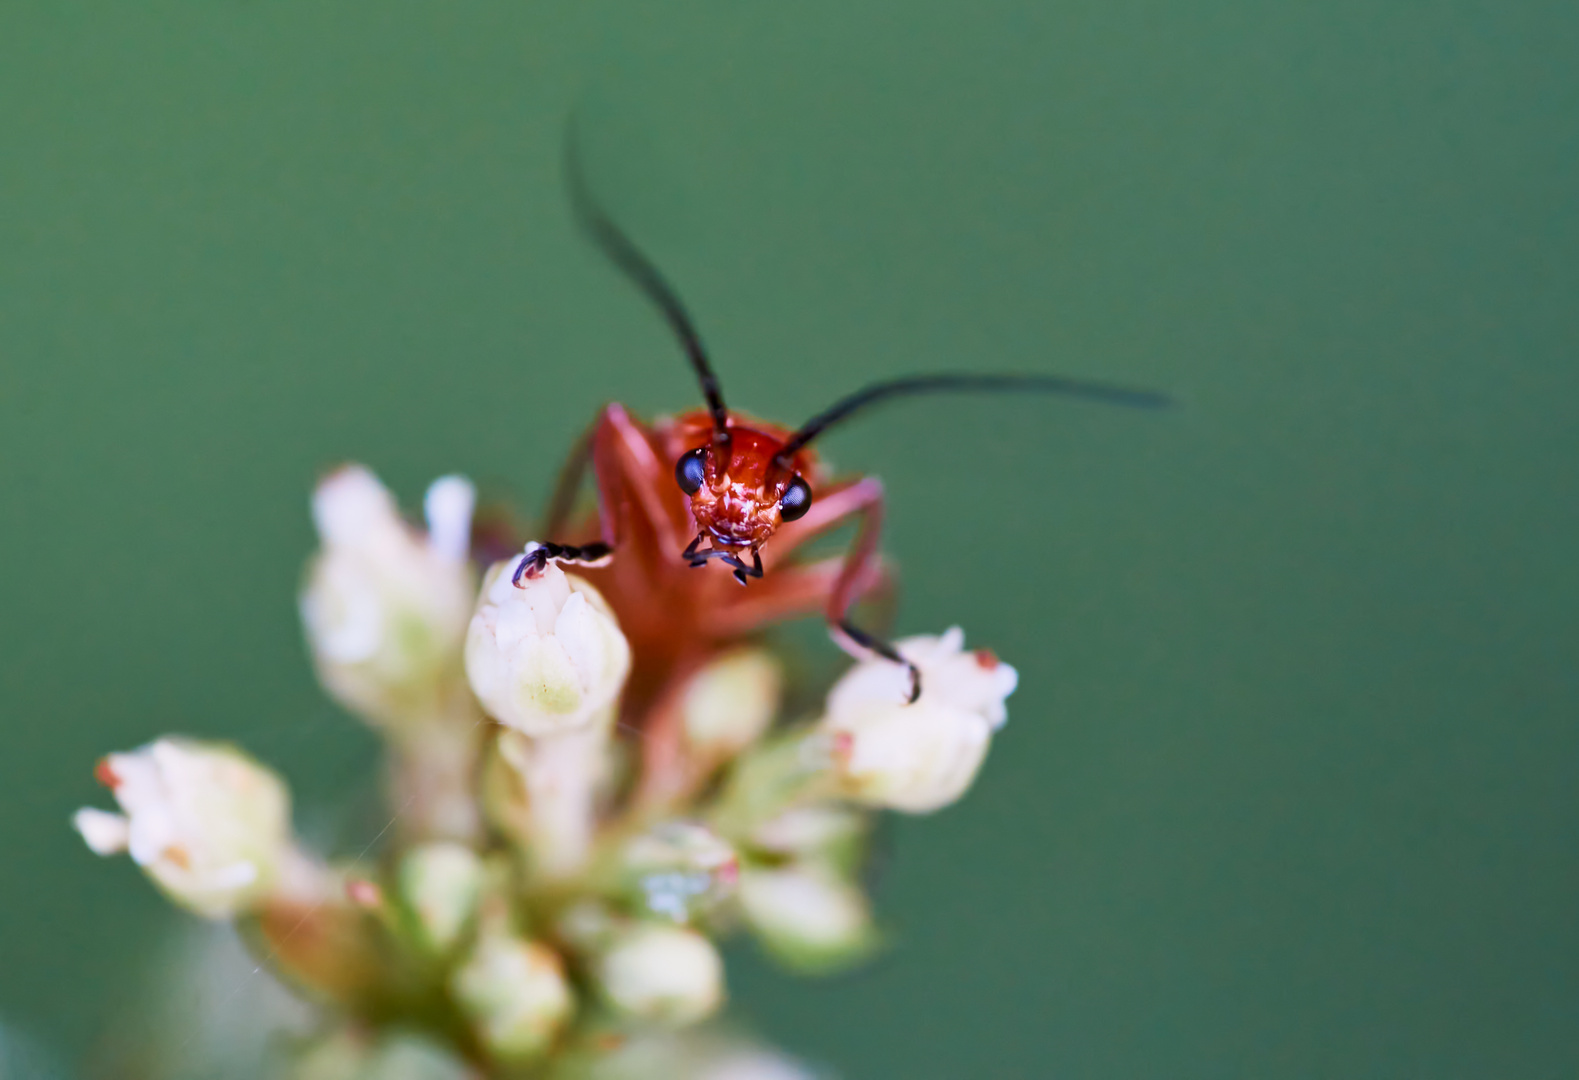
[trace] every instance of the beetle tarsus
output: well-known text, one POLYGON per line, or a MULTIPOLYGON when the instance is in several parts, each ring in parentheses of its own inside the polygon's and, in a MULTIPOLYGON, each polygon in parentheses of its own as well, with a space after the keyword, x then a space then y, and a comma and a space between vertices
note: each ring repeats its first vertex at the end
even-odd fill
POLYGON ((738 559, 734 560, 736 567, 734 574, 737 581, 744 587, 747 583, 747 578, 753 578, 762 579, 764 572, 759 551, 752 549, 753 565, 748 570, 738 559))
POLYGON ((606 544, 601 542, 578 546, 534 541, 528 543, 512 577, 512 584, 521 589, 523 578, 535 578, 542 573, 550 562, 565 563, 586 567, 604 566, 612 558, 612 549, 606 544))
POLYGON ((910 684, 905 704, 913 704, 918 700, 921 690, 921 675, 917 665, 903 657, 893 645, 858 627, 847 619, 837 621, 837 629, 859 646, 885 659, 904 666, 908 670, 910 684))
POLYGON ((717 559, 732 568, 735 579, 744 587, 750 578, 763 578, 764 571, 759 551, 752 549, 753 565, 747 566, 734 552, 713 548, 698 550, 702 539, 700 535, 687 546, 681 557, 686 560, 690 568, 701 568, 711 559, 717 559))

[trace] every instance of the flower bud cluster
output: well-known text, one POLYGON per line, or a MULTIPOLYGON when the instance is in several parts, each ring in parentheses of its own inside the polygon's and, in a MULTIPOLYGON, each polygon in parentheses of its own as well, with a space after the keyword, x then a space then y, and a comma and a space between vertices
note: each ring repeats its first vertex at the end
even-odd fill
POLYGON ((327 692, 390 741, 393 826, 426 807, 426 827, 389 831, 395 842, 377 857, 336 864, 310 853, 291 835, 287 788, 271 771, 230 747, 169 737, 102 761, 98 773, 120 810, 81 809, 74 825, 96 853, 126 852, 173 901, 206 917, 240 919, 268 962, 315 998, 374 1028, 330 1029, 303 1050, 303 1071, 366 1067, 402 1046, 396 1033, 418 1031, 451 1041, 459 1075, 537 1075, 567 1061, 685 1061, 681 1075, 723 1078, 805 1077, 798 1064, 754 1048, 698 1041, 686 1032, 719 1011, 728 997, 719 940, 744 929, 772 956, 799 972, 828 972, 868 957, 882 938, 860 875, 873 810, 930 813, 959 800, 978 775, 1017 673, 985 651, 967 651, 959 629, 897 643, 921 676, 920 698, 908 704, 909 670, 879 657, 858 662, 830 689, 819 715, 797 724, 781 719, 784 667, 762 644, 726 639, 661 657, 635 653, 621 626, 621 595, 605 595, 581 571, 537 558, 499 562, 479 574, 470 557, 472 486, 456 476, 435 481, 425 497, 425 530, 406 523, 391 495, 367 469, 351 465, 327 477, 312 499, 322 549, 311 559, 300 602, 313 664, 327 692))

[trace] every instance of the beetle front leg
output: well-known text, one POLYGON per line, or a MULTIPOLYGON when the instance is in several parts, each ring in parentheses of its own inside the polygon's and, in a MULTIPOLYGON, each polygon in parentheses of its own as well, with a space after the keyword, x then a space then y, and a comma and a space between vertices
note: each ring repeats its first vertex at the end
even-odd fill
MULTIPOLYGON (((519 588, 524 580, 538 577, 551 562, 586 567, 606 566, 613 555, 613 542, 595 542, 583 545, 560 544, 552 539, 566 531, 584 477, 593 460, 595 447, 608 422, 608 409, 578 438, 560 471, 553 494, 544 517, 544 535, 550 539, 527 543, 512 575, 512 584, 519 588)), ((606 536, 614 531, 605 523, 601 529, 606 536)), ((600 505, 600 517, 607 517, 607 511, 600 505)))
POLYGON ((528 543, 513 574, 514 583, 537 576, 552 561, 592 568, 607 565, 616 550, 625 546, 633 533, 652 533, 658 540, 657 548, 665 553, 675 530, 672 514, 662 498, 662 481, 669 473, 654 452, 645 429, 617 404, 605 407, 598 419, 578 440, 561 471, 545 517, 545 540, 528 543), (593 471, 597 497, 600 541, 578 545, 559 543, 558 539, 566 530, 588 467, 593 471))
POLYGON ((535 578, 540 575, 550 562, 571 564, 586 567, 598 567, 606 565, 610 562, 613 552, 609 545, 599 542, 578 546, 534 541, 528 543, 512 576, 512 583, 520 589, 523 578, 535 578))

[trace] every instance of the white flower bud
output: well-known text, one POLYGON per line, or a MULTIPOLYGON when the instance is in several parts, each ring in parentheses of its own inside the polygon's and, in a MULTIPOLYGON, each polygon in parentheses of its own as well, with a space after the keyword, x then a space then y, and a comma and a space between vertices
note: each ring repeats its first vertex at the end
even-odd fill
POLYGON ((761 849, 781 856, 824 859, 834 852, 858 846, 865 833, 865 813, 842 805, 810 804, 791 807, 758 827, 751 837, 752 843, 761 849))
POLYGON ((694 930, 659 924, 641 924, 622 933, 598 963, 598 976, 605 996, 615 1008, 640 1019, 678 1025, 693 1023, 713 1013, 723 1001, 723 967, 721 958, 709 940, 694 930))
POLYGON ((856 960, 867 952, 874 938, 868 904, 863 892, 824 867, 812 864, 774 869, 750 869, 742 874, 738 897, 746 920, 769 950, 790 965, 807 970, 824 970, 856 960))
POLYGON ((717 760, 731 757, 758 739, 768 728, 778 707, 782 678, 780 663, 769 653, 759 649, 742 649, 730 653, 705 666, 691 680, 684 693, 682 707, 687 743, 704 757, 717 760))
POLYGON ((574 1002, 559 956, 546 946, 500 933, 488 933, 480 937, 468 958, 452 976, 451 988, 462 1009, 472 1020, 480 1038, 493 1054, 510 1062, 541 1056, 570 1015, 574 1002))
POLYGON ((111 789, 124 814, 119 815, 88 808, 77 811, 73 823, 93 850, 103 856, 125 850, 173 901, 201 915, 220 919, 245 911, 269 893, 290 846, 287 790, 273 773, 233 748, 166 737, 130 753, 110 754, 100 762, 95 775, 111 789))
POLYGON ((464 845, 452 842, 434 842, 415 847, 406 854, 401 863, 399 877, 401 893, 416 921, 427 946, 435 952, 444 953, 454 946, 476 912, 482 880, 482 865, 476 853, 464 845))
POLYGON ((706 909, 731 892, 738 881, 740 863, 734 848, 707 828, 686 822, 669 822, 633 839, 625 850, 625 861, 648 911, 678 923, 690 921, 694 914, 706 909))
POLYGON ((323 546, 310 565, 299 605, 317 671, 327 691, 346 707, 376 722, 395 722, 434 711, 458 662, 475 592, 467 552, 473 497, 471 483, 459 477, 443 477, 430 487, 426 501, 429 529, 427 537, 405 523, 392 496, 365 466, 344 466, 321 482, 313 495, 313 517, 323 546))
POLYGON ((512 582, 514 562, 500 562, 489 570, 465 641, 465 669, 477 697, 493 718, 530 736, 542 736, 582 727, 617 699, 630 666, 630 648, 606 602, 592 586, 551 564, 538 575, 522 578, 519 587, 512 582))
POLYGON ((963 652, 963 634, 956 626, 940 637, 914 637, 896 644, 898 651, 921 670, 921 697, 913 704, 905 705, 909 674, 903 666, 880 658, 861 663, 840 679, 830 691, 821 728, 831 736, 835 766, 847 795, 867 803, 913 813, 928 813, 954 802, 968 789, 984 759, 992 733, 1006 721, 1004 701, 1018 682, 1015 670, 986 651, 963 652))

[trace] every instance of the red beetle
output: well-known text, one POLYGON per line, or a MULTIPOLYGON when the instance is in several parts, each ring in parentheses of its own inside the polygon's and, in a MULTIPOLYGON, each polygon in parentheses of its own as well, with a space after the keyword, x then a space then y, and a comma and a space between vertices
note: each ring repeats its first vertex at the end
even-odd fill
POLYGON ((823 431, 861 410, 896 397, 921 393, 1031 390, 1151 409, 1170 401, 1159 393, 1047 375, 923 374, 874 383, 849 395, 792 431, 728 409, 698 331, 675 292, 627 236, 589 197, 572 152, 568 158, 571 193, 579 218, 603 251, 659 309, 679 339, 698 377, 707 408, 649 426, 615 403, 606 406, 566 465, 549 510, 545 540, 529 543, 515 570, 515 581, 538 574, 551 561, 584 566, 614 606, 638 660, 632 687, 644 698, 642 670, 685 671, 726 641, 777 620, 821 610, 836 641, 854 657, 880 655, 910 668, 910 701, 921 693, 919 672, 888 643, 850 622, 850 606, 884 579, 877 552, 883 509, 882 485, 875 477, 835 480, 825 475, 810 445, 823 431), (589 461, 596 477, 599 539, 564 543, 577 490, 589 461), (843 556, 811 562, 795 560, 798 548, 856 516, 860 519, 859 534, 843 556), (694 573, 714 560, 725 565, 739 584, 762 580, 742 593, 722 573, 694 573))

